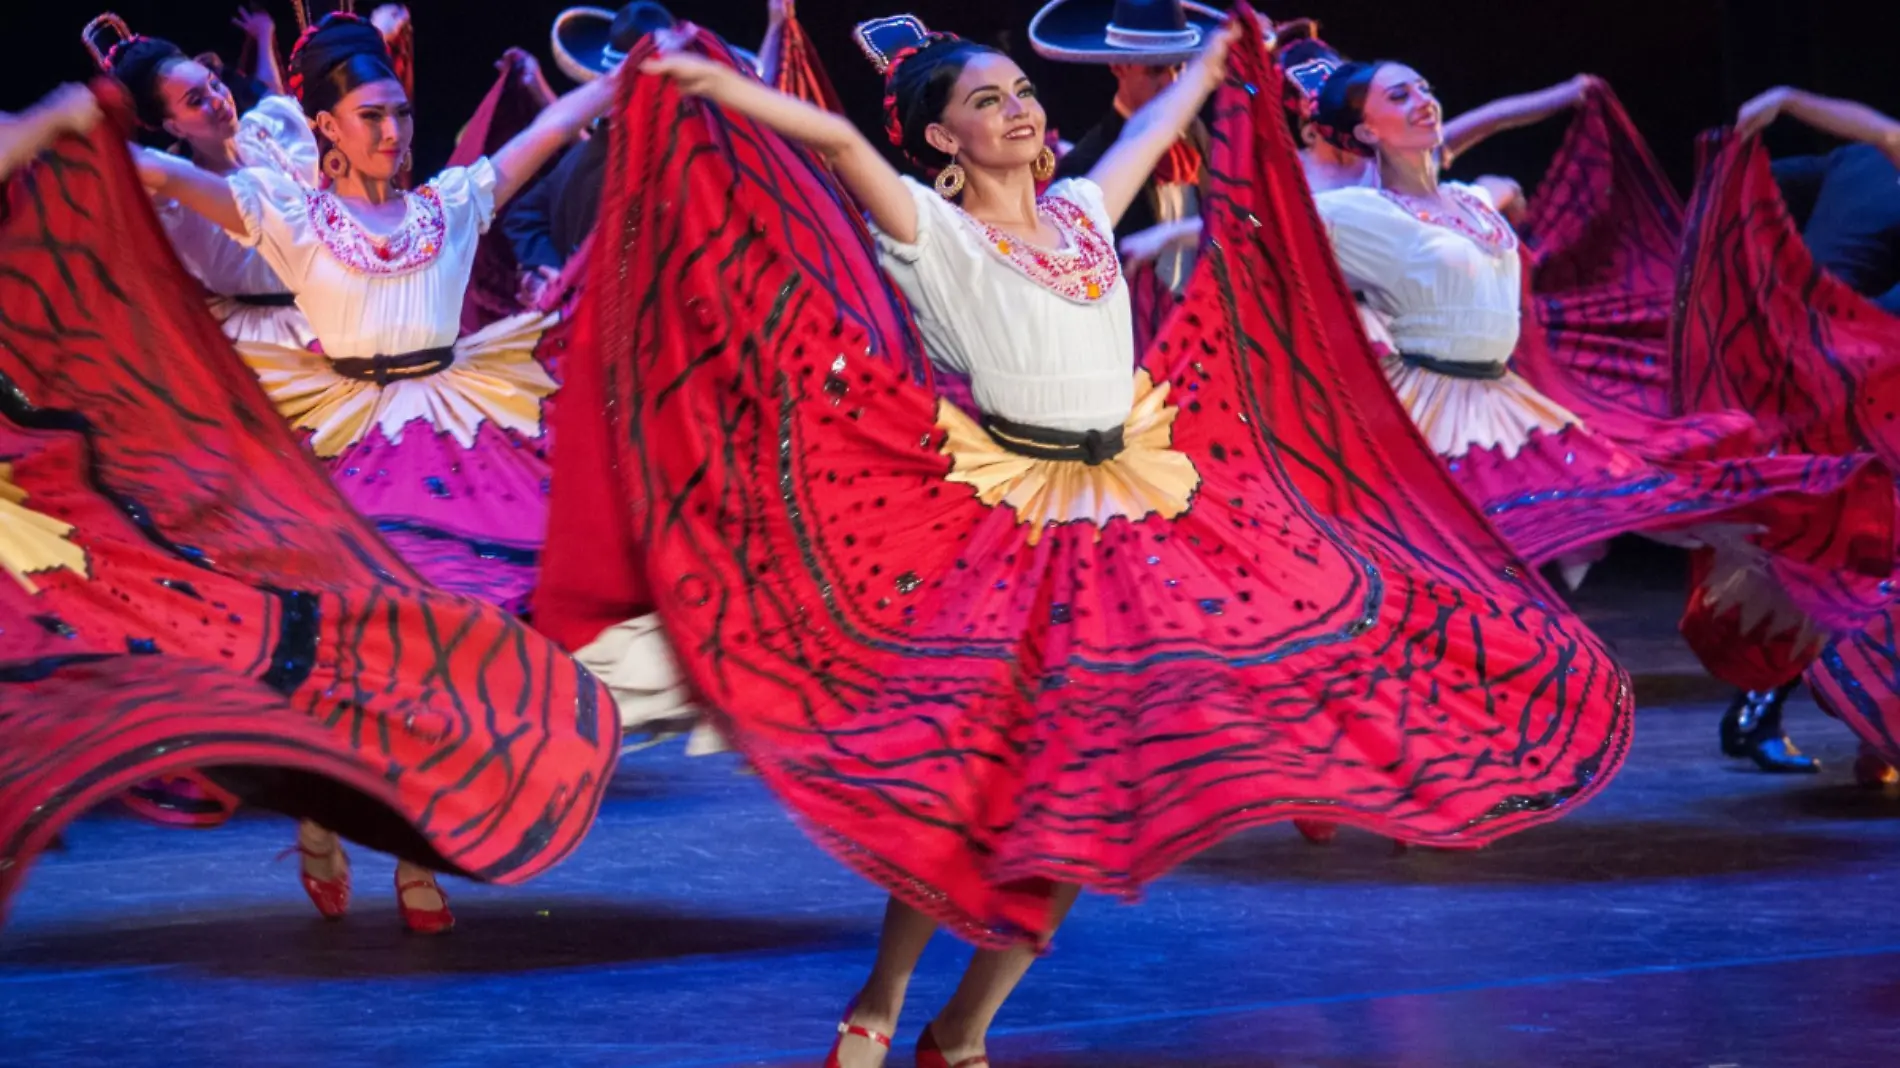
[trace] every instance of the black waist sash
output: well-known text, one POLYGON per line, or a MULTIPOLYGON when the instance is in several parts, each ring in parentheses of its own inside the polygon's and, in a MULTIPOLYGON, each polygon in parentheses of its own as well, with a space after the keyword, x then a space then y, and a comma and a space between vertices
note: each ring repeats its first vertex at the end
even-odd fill
POLYGON ((454 363, 455 354, 452 346, 421 350, 394 356, 379 355, 365 358, 336 358, 330 362, 335 373, 348 378, 384 385, 396 380, 425 377, 444 371, 454 363))
POLYGON ((1091 465, 1099 465, 1119 455, 1125 447, 1123 428, 1118 426, 1108 430, 1066 431, 1013 422, 993 415, 984 415, 982 422, 984 429, 1007 451, 1031 458, 1046 460, 1081 461, 1091 465))
POLYGON ((270 293, 268 294, 237 294, 230 297, 233 301, 248 306, 274 308, 296 306, 296 296, 290 293, 270 293))
POLYGON ((1399 358, 1408 365, 1449 377, 1473 380, 1494 380, 1503 378, 1508 372, 1507 364, 1503 362, 1490 363, 1444 360, 1428 356, 1406 353, 1400 353, 1399 358))

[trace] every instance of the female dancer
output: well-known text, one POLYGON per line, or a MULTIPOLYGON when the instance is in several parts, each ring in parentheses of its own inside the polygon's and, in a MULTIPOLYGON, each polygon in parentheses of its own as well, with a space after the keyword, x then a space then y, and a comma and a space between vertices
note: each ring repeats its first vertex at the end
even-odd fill
MULTIPOLYGON (((1316 122, 1320 93, 1331 74, 1348 61, 1318 35, 1319 25, 1311 20, 1297 20, 1281 27, 1279 56, 1286 79, 1285 97, 1289 120, 1311 191, 1316 195, 1337 189, 1378 186, 1379 174, 1374 160, 1346 138, 1328 138, 1328 129, 1316 122)), ((1585 74, 1534 93, 1497 99, 1445 122, 1438 162, 1441 170, 1449 168, 1454 160, 1496 134, 1536 123, 1582 104, 1597 80, 1585 74)), ((1524 207, 1521 188, 1508 179, 1485 176, 1476 182, 1490 189, 1499 213, 1514 221, 1524 207)))
POLYGON ((1324 283, 1326 248, 1305 218, 1277 99, 1246 88, 1274 75, 1246 9, 1174 86, 1138 115, 1089 176, 1034 193, 1049 161, 1035 89, 1006 55, 897 19, 862 28, 875 54, 887 60, 889 134, 935 183, 904 179, 842 119, 778 95, 722 63, 680 54, 648 62, 621 117, 601 226, 626 238, 594 264, 626 481, 618 485, 682 669, 737 746, 822 842, 893 893, 877 964, 844 1021, 832 1064, 875 1065, 888 1047, 917 957, 939 923, 983 945, 960 990, 919 1039, 920 1065, 979 1064, 989 1023, 1084 884, 1123 896, 1236 828, 1321 814, 1398 838, 1468 847, 1555 816, 1601 787, 1619 764, 1629 722, 1625 676, 1456 495, 1377 380, 1341 288, 1324 283), (1134 377, 1127 288, 1109 238, 1116 218, 1221 79, 1230 46, 1238 68, 1217 99, 1207 266, 1134 377), (884 285, 907 295, 931 362, 970 374, 982 421, 939 398, 884 285), (833 173, 874 221, 881 280, 830 177, 833 173), (719 107, 682 111, 674 87, 719 107), (636 166, 653 184, 628 192, 636 166))
POLYGON ((545 525, 544 403, 556 387, 533 353, 551 319, 538 311, 510 317, 457 340, 463 303, 478 241, 496 214, 549 157, 606 108, 618 82, 612 77, 584 86, 549 107, 494 156, 445 171, 419 190, 404 192, 394 182, 406 169, 413 129, 410 106, 376 29, 349 15, 331 15, 305 34, 289 61, 304 113, 321 136, 327 189, 314 190, 269 167, 245 167, 225 177, 156 153, 145 153, 140 170, 153 190, 197 212, 258 252, 296 296, 322 348, 249 345, 242 352, 283 414, 302 430, 354 505, 375 522, 395 548, 440 586, 517 609, 525 606, 545 525))
MULTIPOLYGON (((140 125, 148 131, 164 133, 177 142, 193 165, 208 173, 227 176, 246 166, 274 167, 295 181, 314 187, 319 179, 316 145, 297 101, 282 95, 268 95, 240 118, 230 89, 219 76, 166 40, 133 35, 116 16, 106 15, 89 24, 82 36, 102 68, 127 89, 140 125), (102 30, 115 30, 119 40, 108 48, 101 47, 102 30)), ((262 345, 265 351, 309 347, 315 338, 294 298, 258 251, 240 244, 203 216, 166 197, 156 203, 161 222, 185 268, 207 288, 212 314, 237 346, 262 345)), ((267 37, 260 42, 261 55, 275 54, 267 37)))
MULTIPOLYGON (((549 644, 494 607, 429 589, 346 507, 324 475, 309 464, 216 327, 195 305, 196 283, 181 271, 148 269, 165 241, 135 176, 118 117, 85 140, 65 140, 27 177, 0 191, 0 273, 15 281, 0 289, 0 529, 0 781, 0 900, 15 888, 27 861, 73 816, 144 779, 199 769, 241 800, 329 826, 399 856, 398 896, 405 921, 416 930, 445 930, 451 920, 427 868, 504 882, 525 878, 559 860, 584 834, 615 758, 616 729, 602 689, 549 644)), ((340 851, 304 871, 313 895, 331 916, 346 906, 350 890, 340 851)))
POLYGON ((1391 322, 1397 352, 1385 359, 1386 376, 1428 441, 1514 546, 1536 561, 1575 557, 1616 532, 1685 532, 1719 549, 1719 566, 1791 625, 1843 630, 1858 626, 1885 598, 1877 588, 1890 569, 1892 494, 1878 465, 1859 457, 1832 462, 1799 456, 1774 456, 1757 438, 1753 421, 1739 412, 1714 415, 1670 426, 1674 436, 1628 443, 1587 427, 1565 400, 1542 393, 1509 369, 1506 361, 1548 358, 1522 349, 1537 338, 1521 329, 1523 272, 1517 237, 1483 188, 1439 181, 1436 163, 1443 125, 1431 89, 1412 68, 1390 63, 1347 64, 1332 75, 1322 93, 1317 120, 1333 135, 1377 157, 1381 187, 1335 190, 1318 201, 1347 281, 1391 322))
MULTIPOLYGON (((293 82, 329 142, 324 169, 336 187, 320 192, 271 167, 246 167, 224 177, 161 154, 145 153, 140 168, 153 192, 175 199, 258 251, 275 272, 290 283, 322 346, 321 354, 301 346, 250 344, 241 351, 282 411, 307 430, 353 505, 376 522, 400 553, 441 584, 515 609, 523 605, 532 580, 532 548, 543 534, 545 461, 524 446, 542 436, 540 402, 554 387, 531 352, 545 321, 541 315, 516 316, 448 347, 455 337, 476 242, 496 210, 555 150, 604 109, 614 82, 580 91, 554 106, 491 160, 448 171, 416 193, 402 193, 391 184, 405 169, 411 131, 406 97, 391 70, 379 31, 349 16, 331 16, 305 35, 291 57, 293 82), (491 557, 508 549, 520 554, 506 575, 491 557), (506 421, 507 436, 487 424, 506 421)), ((307 886, 325 914, 336 912, 348 875, 333 833, 307 822, 299 835, 307 886)), ((406 907, 446 928, 446 901, 427 872, 405 872, 406 907)))

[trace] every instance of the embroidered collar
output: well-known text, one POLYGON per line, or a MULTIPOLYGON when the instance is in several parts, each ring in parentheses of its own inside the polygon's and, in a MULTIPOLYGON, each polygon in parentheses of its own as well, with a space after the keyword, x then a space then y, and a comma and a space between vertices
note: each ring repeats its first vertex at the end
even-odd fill
POLYGON ((349 270, 359 274, 388 277, 414 272, 430 265, 441 253, 446 227, 444 209, 434 187, 424 185, 420 190, 404 193, 405 215, 397 229, 386 237, 373 236, 352 216, 334 192, 305 188, 306 201, 313 230, 326 249, 349 270))
POLYGON ((1064 247, 1058 250, 1043 249, 999 230, 958 209, 965 219, 983 235, 991 252, 1033 282, 1067 300, 1078 303, 1097 303, 1110 295, 1121 280, 1121 267, 1110 235, 1101 235, 1082 207, 1059 197, 1046 197, 1038 201, 1038 213, 1053 224, 1062 237, 1064 247))
POLYGON ((1447 185, 1444 189, 1463 211, 1447 212, 1420 205, 1412 199, 1386 189, 1379 190, 1391 203, 1420 221, 1462 234, 1490 256, 1501 257, 1517 250, 1520 243, 1515 232, 1501 215, 1481 198, 1456 185, 1447 185))

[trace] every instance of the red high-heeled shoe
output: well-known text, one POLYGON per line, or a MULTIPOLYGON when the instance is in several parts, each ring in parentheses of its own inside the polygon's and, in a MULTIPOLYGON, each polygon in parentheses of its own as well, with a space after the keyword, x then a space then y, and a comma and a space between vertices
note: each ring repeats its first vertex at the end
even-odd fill
POLYGON ((855 1011, 856 1006, 855 999, 846 1009, 843 1020, 838 1024, 838 1034, 824 1064, 824 1068, 841 1068, 840 1055, 842 1044, 847 1038, 854 1037, 862 1038, 875 1043, 889 1050, 892 1046, 892 1038, 882 1033, 850 1022, 850 1018, 855 1011))
POLYGON ((943 1054, 934 1036, 933 1026, 927 1025, 919 1038, 915 1053, 916 1068, 975 1068, 992 1064, 987 1056, 981 1054, 952 1063, 943 1054))
POLYGON ((405 882, 398 878, 396 884, 399 911, 407 929, 420 934, 431 935, 446 933, 454 927, 455 919, 448 905, 448 895, 439 885, 427 878, 416 879, 405 882), (441 907, 433 909, 422 909, 411 906, 404 900, 404 895, 409 889, 432 889, 441 897, 441 907))
POLYGON ((300 862, 300 880, 309 898, 323 917, 330 920, 338 920, 346 915, 351 899, 352 889, 347 857, 339 842, 328 851, 321 852, 311 851, 300 842, 278 855, 279 860, 296 853, 300 858, 321 859, 337 858, 341 872, 327 880, 317 878, 300 862))

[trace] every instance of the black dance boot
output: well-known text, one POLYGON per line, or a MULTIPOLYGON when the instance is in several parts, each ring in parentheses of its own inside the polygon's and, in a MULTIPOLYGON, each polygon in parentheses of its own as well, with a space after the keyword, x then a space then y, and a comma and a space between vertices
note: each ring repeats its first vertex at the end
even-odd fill
POLYGON ((1797 684, 1790 684, 1770 692, 1750 691, 1737 695, 1721 722, 1720 733, 1722 750, 1727 756, 1751 758, 1758 767, 1767 772, 1789 774, 1814 774, 1820 772, 1821 764, 1817 759, 1802 754, 1785 734, 1782 725, 1782 706, 1797 684))

